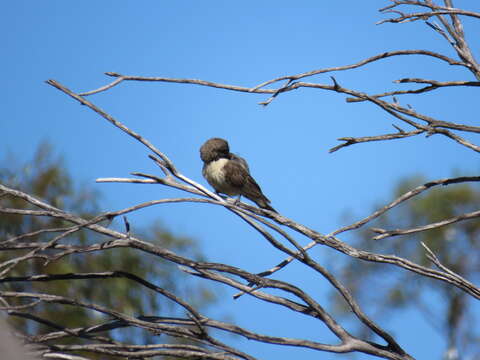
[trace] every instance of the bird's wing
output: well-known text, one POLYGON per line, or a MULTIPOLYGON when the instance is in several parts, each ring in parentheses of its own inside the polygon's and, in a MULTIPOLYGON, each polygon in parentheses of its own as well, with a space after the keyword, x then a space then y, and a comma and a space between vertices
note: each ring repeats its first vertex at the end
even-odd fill
POLYGON ((230 159, 239 163, 246 169, 249 174, 249 167, 247 161, 243 158, 235 154, 231 153, 230 154, 230 159))
POLYGON ((230 175, 225 177, 225 181, 230 185, 236 188, 242 188, 246 183, 249 176, 250 176, 248 172, 240 162, 236 161, 228 161, 224 166, 224 171, 230 175))
POLYGON ((248 175, 247 181, 246 182, 243 188, 243 190, 242 194, 251 200, 257 203, 257 204, 264 203, 269 203, 270 201, 265 196, 262 192, 261 188, 260 187, 252 176, 248 175))
POLYGON ((261 207, 276 212, 276 210, 269 205, 270 201, 262 192, 260 187, 241 162, 236 160, 230 160, 224 165, 224 170, 231 175, 224 178, 230 186, 240 189, 240 194, 246 197, 261 207))
POLYGON ((268 203, 268 199, 264 196, 260 187, 254 179, 240 161, 229 161, 225 166, 225 171, 232 175, 226 178, 227 182, 231 185, 242 189, 241 194, 245 196, 253 201, 257 201, 254 199, 265 199, 268 203))

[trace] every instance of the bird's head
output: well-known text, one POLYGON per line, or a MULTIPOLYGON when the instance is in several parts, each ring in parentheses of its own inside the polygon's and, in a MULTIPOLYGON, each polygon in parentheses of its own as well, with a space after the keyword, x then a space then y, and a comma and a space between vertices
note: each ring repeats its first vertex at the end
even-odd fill
POLYGON ((202 145, 200 149, 200 156, 203 162, 206 163, 217 160, 221 158, 229 158, 230 151, 228 143, 226 140, 219 138, 211 138, 202 145))

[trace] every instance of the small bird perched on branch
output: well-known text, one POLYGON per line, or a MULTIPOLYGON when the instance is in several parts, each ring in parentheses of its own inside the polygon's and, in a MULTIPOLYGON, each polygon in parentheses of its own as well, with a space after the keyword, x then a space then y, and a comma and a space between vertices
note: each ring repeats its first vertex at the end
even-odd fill
POLYGON ((200 149, 200 156, 204 164, 202 172, 204 177, 217 193, 222 193, 231 196, 239 195, 238 201, 242 195, 254 202, 261 208, 276 212, 269 204, 270 200, 264 196, 259 186, 250 174, 247 162, 242 158, 230 152, 228 142, 220 138, 211 138, 202 145, 200 149))

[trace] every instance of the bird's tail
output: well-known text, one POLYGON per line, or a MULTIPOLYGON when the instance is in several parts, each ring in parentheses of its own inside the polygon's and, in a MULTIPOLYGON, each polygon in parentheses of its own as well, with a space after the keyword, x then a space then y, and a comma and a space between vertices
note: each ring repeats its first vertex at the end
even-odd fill
POLYGON ((243 187, 242 191, 242 195, 243 195, 249 199, 254 202, 260 207, 267 210, 277 213, 275 209, 269 205, 270 201, 262 192, 259 186, 252 177, 248 174, 247 180, 243 187))
POLYGON ((265 204, 267 205, 261 208, 263 208, 271 211, 275 213, 278 213, 274 208, 267 204, 265 204))
POLYGON ((270 201, 265 197, 261 198, 253 199, 250 200, 252 200, 260 207, 264 209, 278 213, 274 208, 269 205, 270 201))

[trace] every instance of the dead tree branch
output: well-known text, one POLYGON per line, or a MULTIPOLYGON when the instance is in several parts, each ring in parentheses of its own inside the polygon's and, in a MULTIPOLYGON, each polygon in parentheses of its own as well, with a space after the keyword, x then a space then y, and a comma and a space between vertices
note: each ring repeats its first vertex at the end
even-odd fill
MULTIPOLYGON (((346 287, 307 251, 315 246, 322 245, 353 258, 374 263, 389 264, 415 274, 444 282, 463 291, 476 299, 480 299, 480 288, 443 265, 425 244, 427 255, 438 269, 433 269, 395 255, 386 255, 355 248, 338 238, 340 234, 363 226, 398 205, 438 185, 480 181, 480 176, 436 180, 410 190, 364 219, 325 235, 282 215, 241 203, 232 202, 210 191, 181 172, 167 155, 155 147, 149 140, 126 126, 85 97, 110 90, 121 83, 131 81, 190 84, 246 93, 271 95, 260 105, 267 106, 284 94, 297 89, 310 88, 345 95, 348 103, 367 102, 409 127, 407 132, 394 125, 398 132, 372 136, 338 138, 342 143, 332 148, 330 152, 358 143, 398 139, 420 135, 442 135, 475 152, 480 152, 480 146, 463 136, 480 133, 480 127, 461 122, 437 119, 402 105, 395 99, 391 102, 384 97, 426 93, 446 87, 479 87, 480 69, 465 39, 460 16, 480 18, 480 14, 455 8, 450 0, 445 0, 446 6, 439 6, 430 1, 394 1, 380 11, 397 16, 380 22, 401 23, 436 18, 441 24, 426 23, 448 41, 457 54, 458 60, 429 50, 404 50, 384 52, 350 65, 322 68, 297 74, 280 76, 251 87, 244 87, 196 79, 132 76, 109 72, 105 74, 116 79, 97 89, 78 94, 53 79, 46 82, 85 106, 113 125, 145 146, 152 153, 148 155, 164 176, 134 172, 138 178, 101 178, 98 182, 116 182, 167 186, 193 196, 148 201, 123 209, 100 214, 92 219, 86 219, 53 206, 31 195, 0 183, 0 197, 9 196, 27 203, 29 208, 0 207, 0 214, 19 215, 30 218, 44 217, 58 219, 69 225, 42 229, 10 235, 0 243, 0 250, 14 255, 0 264, 0 284, 64 281, 95 280, 119 278, 135 282, 169 300, 184 311, 185 317, 132 316, 104 306, 72 297, 44 292, 15 291, 10 289, 0 291, 1 308, 9 315, 42 324, 51 329, 49 333, 24 336, 24 341, 36 347, 42 358, 84 359, 83 354, 145 358, 157 356, 229 360, 240 359, 254 360, 254 357, 220 341, 209 331, 214 329, 248 339, 269 344, 278 344, 336 353, 362 353, 388 359, 403 360, 412 359, 389 333, 368 317, 346 287), (132 273, 115 269, 105 272, 13 275, 13 271, 26 262, 40 260, 46 265, 79 255, 123 248, 149 254, 180 267, 186 274, 224 285, 240 291, 235 297, 245 294, 260 302, 265 302, 299 315, 306 316, 324 325, 336 337, 337 343, 324 343, 312 340, 270 336, 205 316, 178 295, 132 273), (134 236, 129 231, 129 222, 125 221, 126 232, 114 231, 101 223, 147 207, 186 202, 220 206, 242 219, 286 259, 270 269, 256 274, 227 264, 197 261, 134 236), (477 81, 466 80, 440 81, 411 77, 393 81, 397 84, 426 84, 417 89, 387 91, 379 94, 369 94, 359 89, 347 89, 333 76, 325 83, 304 82, 304 79, 327 73, 352 70, 384 59, 419 55, 442 61, 446 65, 460 66, 470 71, 477 81), (293 261, 299 262, 315 275, 326 279, 345 301, 357 320, 380 338, 382 343, 371 341, 352 335, 313 297, 296 284, 269 277, 293 261), (53 305, 84 309, 97 315, 97 323, 71 328, 61 320, 44 319, 33 312, 39 307, 53 305), (161 338, 158 344, 143 345, 116 342, 109 332, 121 328, 136 328, 155 335, 162 334, 190 342, 186 344, 171 344, 161 338), (64 240, 81 231, 87 231, 104 236, 109 240, 81 246, 70 244, 64 240), (402 12, 402 5, 419 6, 423 11, 402 12), (290 230, 303 240, 309 239, 307 246, 284 229, 290 230), (63 343, 64 339, 83 340, 76 343, 63 343)), ((390 230, 378 229, 376 239, 421 232, 480 216, 480 211, 474 211, 431 224, 405 229, 390 230)))

